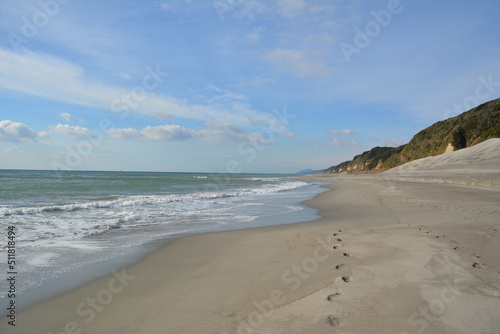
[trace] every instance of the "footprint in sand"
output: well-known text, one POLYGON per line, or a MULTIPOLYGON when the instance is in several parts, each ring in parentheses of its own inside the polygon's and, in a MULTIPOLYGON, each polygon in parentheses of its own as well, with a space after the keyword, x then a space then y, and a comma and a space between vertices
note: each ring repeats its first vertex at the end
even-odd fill
POLYGON ((339 234, 337 233, 333 233, 333 236, 337 236, 339 234))
POLYGON ((345 252, 344 254, 343 252, 343 256, 348 257, 352 256, 350 254, 350 253, 345 252))
POLYGON ((336 265, 335 267, 337 270, 341 269, 346 265, 344 264, 338 264, 340 265, 336 265))
POLYGON ((340 244, 337 244, 333 246, 333 249, 338 249, 342 247, 340 244))
POLYGON ((351 282, 353 280, 348 276, 342 276, 342 280, 347 283, 351 282))
POLYGON ((329 315, 328 318, 328 323, 333 327, 338 327, 340 324, 340 319, 337 317, 333 315, 329 315))
POLYGON ((327 296, 327 300, 329 301, 333 301, 334 299, 339 297, 342 294, 340 293, 336 292, 338 293, 334 293, 327 296))
POLYGON ((478 262, 474 262, 474 264, 472 266, 475 268, 482 268, 483 264, 483 263, 478 262))
POLYGON ((343 240, 341 238, 337 238, 337 241, 341 242, 343 240))

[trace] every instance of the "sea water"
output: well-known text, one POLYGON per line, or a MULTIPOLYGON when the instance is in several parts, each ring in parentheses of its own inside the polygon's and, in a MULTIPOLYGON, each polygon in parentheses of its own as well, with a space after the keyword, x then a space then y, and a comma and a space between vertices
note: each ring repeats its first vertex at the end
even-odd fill
POLYGON ((0 244, 2 248, 0 279, 0 307, 7 305, 7 246, 9 226, 15 226, 16 256, 16 294, 18 308, 22 308, 56 294, 61 293, 133 262, 173 238, 207 232, 291 223, 316 219, 315 211, 300 205, 301 201, 312 197, 323 190, 318 182, 290 179, 283 175, 257 174, 218 174, 194 173, 67 171, 0 170, 0 244))

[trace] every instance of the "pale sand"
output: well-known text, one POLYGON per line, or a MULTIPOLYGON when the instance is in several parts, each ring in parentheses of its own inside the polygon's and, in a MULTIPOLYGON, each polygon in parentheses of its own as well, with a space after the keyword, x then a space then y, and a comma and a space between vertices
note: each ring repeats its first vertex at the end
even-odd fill
MULTIPOLYGON (((496 174, 475 166, 482 182, 463 185, 445 178, 446 166, 434 172, 416 176, 386 173, 374 176, 323 176, 317 178, 335 182, 327 186, 332 189, 305 203, 320 210, 321 219, 313 222, 202 235, 177 240, 144 260, 126 269, 126 274, 135 278, 122 284, 111 275, 19 313, 15 330, 1 318, 0 333, 78 333, 77 328, 83 333, 298 333, 496 333, 500 333, 500 190, 496 185, 496 174), (92 320, 88 300, 97 296, 98 310, 92 320), (80 304, 80 316, 76 310, 80 304)), ((452 176, 458 181, 474 175, 464 165, 454 164, 452 176)), ((486 158, 488 163, 497 158, 493 155, 486 158)))

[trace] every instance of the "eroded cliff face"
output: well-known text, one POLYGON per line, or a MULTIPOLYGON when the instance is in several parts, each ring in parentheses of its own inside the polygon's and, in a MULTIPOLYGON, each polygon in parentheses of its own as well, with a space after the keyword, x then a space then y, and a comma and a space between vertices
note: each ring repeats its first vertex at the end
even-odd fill
POLYGON ((444 153, 442 154, 450 153, 454 151, 455 151, 455 149, 453 145, 451 144, 453 143, 448 143, 448 146, 446 148, 444 153))
POLYGON ((500 99, 495 99, 452 118, 438 122, 416 134, 408 144, 397 147, 377 147, 356 156, 351 160, 329 168, 324 171, 327 173, 375 173, 387 170, 413 160, 441 154, 472 146, 491 138, 500 138, 500 99))

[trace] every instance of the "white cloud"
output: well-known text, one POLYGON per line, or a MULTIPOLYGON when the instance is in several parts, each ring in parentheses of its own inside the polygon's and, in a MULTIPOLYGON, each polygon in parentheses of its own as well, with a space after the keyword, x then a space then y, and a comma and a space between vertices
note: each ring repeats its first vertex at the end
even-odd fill
POLYGON ((108 131, 108 135, 113 138, 133 139, 137 138, 141 138, 142 136, 141 132, 135 129, 131 128, 125 128, 121 129, 111 129, 108 131))
POLYGON ((11 147, 0 151, 0 153, 18 153, 23 151, 19 148, 21 147, 16 146, 15 147, 11 147))
POLYGON ((325 77, 331 75, 332 69, 323 64, 315 52, 304 50, 280 49, 271 50, 267 55, 267 59, 281 67, 285 70, 289 71, 298 76, 303 77, 325 77))
POLYGON ((132 80, 132 78, 128 73, 124 72, 119 72, 118 75, 121 78, 127 80, 132 80))
POLYGON ((25 124, 17 122, 13 122, 9 120, 0 121, 0 141, 15 142, 23 142, 36 141, 37 133, 27 126, 25 124))
POLYGON ((384 146, 397 147, 403 145, 403 142, 400 141, 396 139, 392 138, 388 138, 384 140, 384 146))
POLYGON ((118 129, 112 129, 108 131, 108 135, 113 138, 136 139, 159 141, 175 141, 192 139, 197 138, 209 143, 217 144, 232 141, 244 140, 249 136, 245 130, 227 122, 206 122, 204 128, 197 130, 184 127, 177 125, 169 124, 158 126, 148 126, 138 130, 132 128, 118 129))
POLYGON ((362 146, 357 141, 353 139, 351 140, 340 140, 335 137, 330 141, 329 145, 332 146, 362 146))
POLYGON ((61 113, 58 115, 67 121, 70 122, 78 123, 82 123, 84 122, 83 120, 74 118, 71 114, 67 113, 61 113))
MULTIPOLYGON (((158 94, 153 92, 146 92, 143 98, 134 100, 133 92, 145 91, 143 87, 136 86, 130 89, 102 84, 86 78, 84 69, 80 67, 56 57, 28 52, 23 54, 19 54, 0 49, 0 88, 17 91, 58 101, 100 109, 118 111, 123 110, 157 117, 159 109, 167 115, 204 121, 225 121, 240 125, 245 125, 249 126, 270 121, 271 115, 253 110, 243 96, 226 92, 220 98, 224 102, 229 99, 233 99, 233 103, 207 105, 193 104, 186 100, 158 94)), ((165 80, 168 74, 158 67, 149 71, 154 71, 165 80)))
POLYGON ((251 31, 245 34, 244 36, 246 41, 251 44, 256 44, 260 41, 264 28, 260 27, 256 27, 251 31))
POLYGON ((263 133, 262 133, 255 132, 248 135, 247 138, 250 142, 255 143, 259 145, 265 145, 272 144, 276 142, 274 136, 267 136, 263 133))
POLYGON ((63 135, 67 135, 71 136, 76 139, 88 138, 94 136, 94 135, 91 130, 88 129, 84 127, 67 125, 68 124, 58 124, 55 126, 51 126, 51 128, 50 132, 56 134, 63 135))
POLYGON ((228 90, 222 89, 211 84, 208 88, 213 91, 214 91, 220 94, 215 96, 214 96, 206 100, 206 102, 211 104, 214 103, 224 103, 241 101, 243 101, 241 102, 249 100, 244 96, 240 94, 238 94, 228 90))
POLYGON ((349 135, 355 134, 355 131, 354 131, 350 129, 346 129, 338 130, 331 129, 327 131, 332 134, 349 135))
POLYGON ((262 76, 257 76, 251 79, 250 84, 256 87, 261 87, 266 84, 276 82, 276 80, 270 78, 266 78, 262 76))
POLYGON ((163 125, 154 127, 150 126, 145 127, 140 131, 132 128, 120 129, 112 129, 108 131, 108 135, 113 138, 134 139, 140 139, 160 141, 176 141, 189 139, 193 138, 197 134, 194 130, 183 127, 178 125, 167 124, 163 125))
POLYGON ((288 138, 295 137, 295 134, 291 132, 285 131, 281 131, 283 132, 279 132, 278 134, 284 137, 290 137, 288 138))
POLYGON ((146 138, 144 139, 154 140, 171 141, 191 139, 194 135, 194 131, 190 129, 177 125, 163 125, 155 127, 149 126, 142 129, 141 134, 146 138))
POLYGON ((245 130, 226 122, 207 122, 206 125, 207 127, 198 131, 197 135, 207 142, 212 143, 221 143, 233 140, 241 140, 245 139, 247 135, 245 130))

